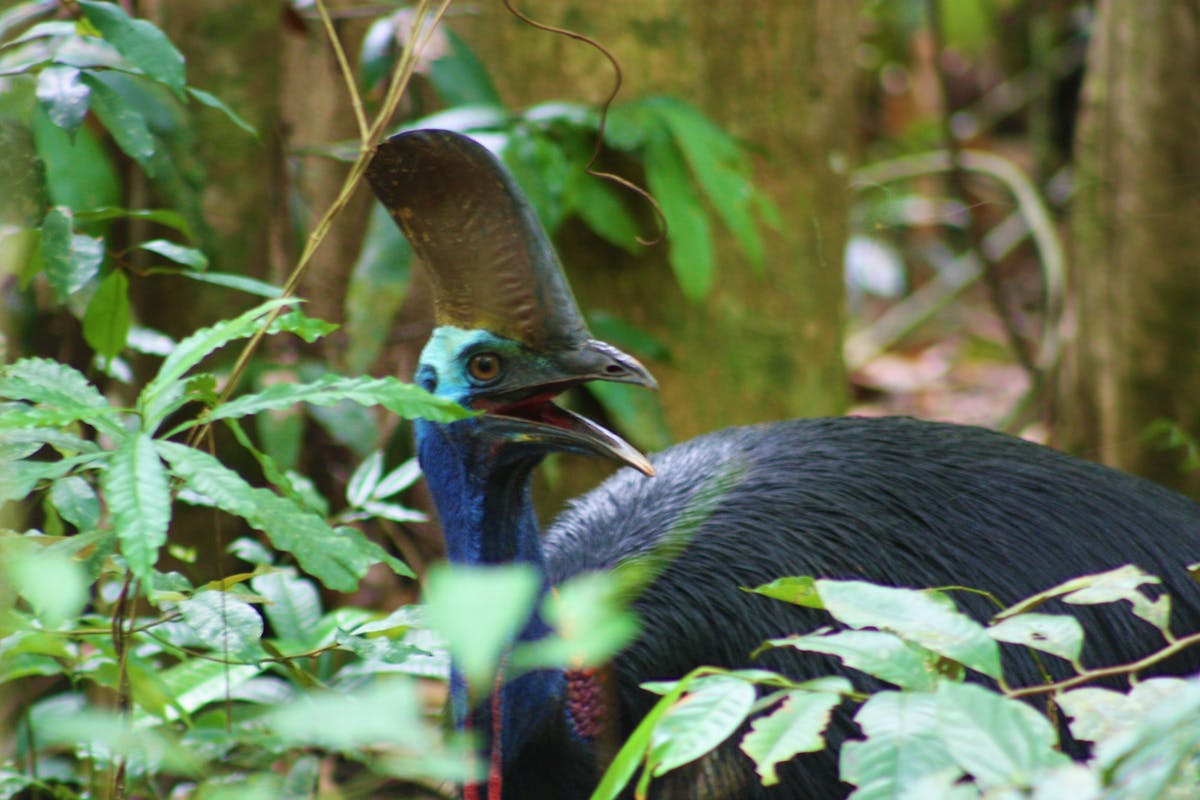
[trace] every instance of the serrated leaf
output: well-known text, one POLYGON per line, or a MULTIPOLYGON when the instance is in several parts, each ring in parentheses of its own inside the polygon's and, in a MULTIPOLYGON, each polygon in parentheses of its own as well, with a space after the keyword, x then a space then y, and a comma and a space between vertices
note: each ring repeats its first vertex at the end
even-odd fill
POLYGON ((772 647, 792 647, 801 651, 824 653, 841 658, 846 666, 863 672, 905 689, 928 690, 936 685, 938 674, 930 652, 920 650, 897 636, 883 631, 856 630, 823 634, 807 634, 768 640, 766 644, 772 647))
POLYGON ((260 320, 275 308, 297 302, 296 298, 279 298, 259 305, 233 319, 222 321, 210 327, 201 329, 181 341, 163 362, 157 374, 143 389, 138 402, 145 419, 144 425, 149 429, 155 426, 182 394, 182 387, 177 383, 185 374, 211 353, 234 340, 251 336, 259 326, 260 320))
POLYGON ((292 309, 281 314, 274 319, 267 331, 272 334, 287 332, 298 336, 308 343, 312 343, 338 329, 337 324, 309 317, 298 309, 292 309))
POLYGON ((165 542, 170 518, 171 500, 166 470, 155 449, 154 439, 143 433, 131 436, 112 453, 108 468, 102 475, 102 486, 122 552, 133 574, 144 580, 149 580, 160 549, 165 542))
POLYGON ((183 56, 159 28, 145 20, 131 18, 116 4, 94 0, 77 0, 86 18, 121 55, 124 59, 151 78, 168 86, 181 100, 185 99, 185 62, 183 56))
POLYGON ((48 117, 54 124, 68 132, 74 132, 81 124, 87 113, 89 105, 90 88, 80 81, 81 74, 79 70, 73 67, 56 65, 47 67, 38 74, 36 94, 48 117))
POLYGON ((777 766, 801 753, 815 752, 825 748, 824 731, 828 725, 833 709, 842 701, 839 695, 800 691, 788 692, 781 704, 770 713, 755 720, 740 745, 741 750, 752 758, 764 786, 773 786, 779 782, 777 766))
POLYGON ((246 601, 229 592, 213 591, 203 591, 176 604, 184 620, 200 640, 214 651, 235 659, 251 659, 261 653, 260 641, 263 634, 263 622, 257 611, 246 601))
POLYGON ((55 481, 52 485, 50 493, 50 500, 59 514, 81 532, 93 530, 99 525, 101 510, 99 499, 91 485, 87 480, 79 476, 68 476, 55 481))
POLYGON ((61 362, 39 358, 26 358, 0 368, 0 397, 69 409, 74 408, 97 410, 112 410, 107 401, 99 391, 81 372, 61 362))
POLYGON ((377 450, 362 461, 352 474, 347 484, 346 495, 347 502, 351 508, 359 508, 372 497, 383 473, 383 451, 377 450))
POLYGON ((1084 631, 1078 620, 1072 616, 1027 613, 1005 619, 989 627, 987 631, 989 636, 998 641, 1027 646, 1077 663, 1080 657, 1084 639, 1084 631))
POLYGON ((855 720, 867 738, 863 741, 848 741, 843 744, 840 759, 840 771, 842 779, 859 787, 851 796, 855 800, 880 800, 907 797, 902 790, 932 776, 949 775, 953 780, 962 774, 938 735, 934 695, 925 693, 902 693, 889 691, 874 694, 856 715, 855 720))
POLYGON ((1097 767, 1107 779, 1108 789, 1104 796, 1113 800, 1140 800, 1144 798, 1193 798, 1200 781, 1200 727, 1195 724, 1200 712, 1200 683, 1192 678, 1163 696, 1139 714, 1134 725, 1110 738, 1102 741, 1095 748, 1097 767))
POLYGON ((689 763, 713 750, 729 738, 744 721, 753 706, 756 695, 753 685, 739 679, 718 675, 705 677, 693 682, 687 694, 673 705, 661 718, 652 736, 650 757, 654 776, 660 776, 671 770, 689 763))
POLYGON ((178 244, 165 239, 155 239, 140 243, 138 247, 198 271, 204 271, 209 265, 208 257, 199 249, 178 244))
POLYGON ((1170 702, 1175 694, 1187 690, 1188 682, 1180 678, 1158 677, 1140 681, 1127 693, 1100 687, 1086 687, 1065 692, 1057 697, 1056 701, 1068 717, 1071 733, 1077 739, 1093 742, 1098 742, 1136 729, 1141 718, 1149 711, 1161 703, 1170 702))
POLYGON ((132 322, 132 312, 128 289, 128 281, 122 269, 114 269, 102 281, 89 302, 82 321, 82 327, 85 341, 102 358, 112 358, 124 349, 132 322))
POLYGON ((156 144, 144 114, 107 83, 101 74, 85 73, 82 78, 91 91, 90 107, 121 150, 148 171, 152 172, 150 162, 155 154, 156 144))
POLYGON ((74 233, 71 209, 59 206, 51 209, 44 218, 41 228, 41 251, 47 277, 56 292, 58 299, 62 301, 79 290, 98 274, 104 255, 102 239, 74 233))
POLYGON ((235 112, 225 103, 213 94, 189 85, 187 93, 203 105, 221 112, 236 126, 257 139, 258 135, 256 128, 235 112))
POLYGON ((903 638, 994 678, 1001 677, 999 646, 987 634, 983 626, 928 594, 914 590, 879 586, 859 581, 817 580, 817 589, 828 611, 845 624, 857 628, 871 627, 892 632, 903 638))
POLYGON ((364 406, 380 405, 405 418, 422 418, 438 422, 447 422, 468 417, 473 414, 452 401, 432 395, 416 385, 402 382, 394 378, 347 377, 330 374, 308 383, 294 384, 277 384, 257 393, 244 395, 221 405, 212 412, 211 419, 237 418, 262 411, 283 409, 300 402, 326 406, 348 400, 364 406))
POLYGON ((1044 716, 1028 705, 977 685, 942 682, 934 695, 939 734, 946 749, 962 769, 973 776, 983 789, 1002 786, 1029 787, 1036 772, 1068 763, 1068 757, 1054 749, 1058 741, 1054 728, 1044 716))
POLYGON ((689 300, 698 301, 707 295, 713 285, 715 262, 715 250, 707 215, 692 185, 686 165, 674 142, 668 136, 661 134, 650 137, 646 148, 645 167, 647 186, 659 204, 667 223, 669 244, 668 259, 680 288, 689 300))
POLYGON ((251 580, 251 586, 255 592, 266 600, 263 608, 275 637, 281 641, 279 648, 285 652, 300 652, 316 646, 314 635, 322 616, 321 600, 316 587, 310 580, 284 572, 275 572, 257 576, 251 580))
POLYGON ((429 624, 444 639, 454 661, 475 691, 490 690, 503 651, 517 636, 530 618, 541 580, 535 570, 527 564, 513 563, 496 566, 477 566, 440 564, 430 568, 426 575, 425 592, 429 624))

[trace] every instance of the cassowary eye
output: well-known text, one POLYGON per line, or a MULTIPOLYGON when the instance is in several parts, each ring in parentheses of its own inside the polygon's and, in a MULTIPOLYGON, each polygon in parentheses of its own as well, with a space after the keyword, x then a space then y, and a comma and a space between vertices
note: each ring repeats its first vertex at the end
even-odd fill
POLYGON ((499 377, 501 370, 501 359, 497 354, 489 352, 475 354, 471 357, 467 366, 470 377, 477 382, 484 383, 493 381, 499 377))

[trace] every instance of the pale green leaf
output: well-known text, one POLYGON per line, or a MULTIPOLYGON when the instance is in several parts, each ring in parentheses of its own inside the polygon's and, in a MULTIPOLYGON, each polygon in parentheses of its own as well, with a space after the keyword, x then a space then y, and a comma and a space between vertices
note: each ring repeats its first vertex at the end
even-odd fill
POLYGON ((768 714, 755 720, 740 746, 743 752, 752 758, 764 786, 776 785, 779 781, 776 766, 801 753, 815 752, 825 748, 824 732, 829 722, 833 710, 841 700, 840 695, 801 691, 788 692, 781 704, 768 714))
POLYGON ((421 477, 421 470, 417 459, 413 457, 404 462, 382 478, 376 485, 371 495, 372 499, 384 500, 412 486, 421 477))
POLYGON ((176 604, 185 622, 202 642, 216 652, 234 659, 251 659, 262 653, 260 643, 263 633, 263 619, 251 605, 231 592, 213 591, 202 591, 176 604))
POLYGON ((851 627, 860 628, 871 627, 892 632, 901 637, 994 678, 1001 676, 999 646, 987 634, 983 626, 927 593, 914 590, 879 586, 859 581, 817 580, 817 589, 828 611, 835 617, 851 627))
POLYGON ((88 111, 90 88, 81 82, 79 69, 67 66, 48 66, 38 74, 36 94, 47 115, 54 124, 69 132, 75 131, 82 122, 88 111))
MULTIPOLYGON (((261 666, 250 664, 227 664, 217 660, 191 659, 168 668, 162 672, 163 681, 171 693, 174 704, 187 713, 192 713, 211 702, 223 700, 238 687, 261 672, 261 666)), ((168 708, 167 715, 172 717, 172 710, 168 708)))
POLYGON ((153 438, 144 433, 131 436, 112 453, 108 468, 102 475, 102 486, 122 552, 132 572, 139 578, 149 579, 160 549, 166 541, 171 509, 171 500, 166 470, 156 451, 153 438))
POLYGON ((265 600, 263 610, 269 622, 274 635, 280 642, 280 648, 285 652, 299 652, 317 646, 314 636, 322 616, 321 600, 316 586, 308 579, 280 571, 257 576, 251 580, 251 588, 265 600))
POLYGON ((185 63, 182 55, 161 30, 148 21, 130 18, 118 4, 94 0, 77 0, 86 18, 121 55, 124 59, 151 78, 168 86, 181 100, 185 99, 185 63))
POLYGON ((849 741, 843 744, 840 759, 840 771, 842 779, 858 787, 852 796, 856 800, 887 800, 906 797, 902 790, 930 777, 947 775, 953 780, 962 775, 938 734, 934 695, 926 693, 902 693, 889 691, 874 694, 857 713, 855 720, 866 736, 865 741, 849 741))
POLYGON ((1083 628, 1076 618, 1068 615, 1054 615, 1035 613, 1027 613, 1005 619, 991 626, 987 630, 989 636, 998 641, 1027 646, 1077 663, 1081 654, 1084 638, 1083 628))
POLYGON ((744 722, 754 703, 756 695, 753 685, 742 680, 720 675, 703 677, 692 683, 688 692, 665 713, 655 728, 652 738, 650 756, 654 776, 660 776, 671 770, 694 761, 722 744, 744 722))
POLYGON ((426 575, 425 590, 430 625, 446 642, 455 664, 461 669, 469 684, 477 692, 491 687, 503 651, 518 635, 530 618, 541 580, 536 571, 527 564, 514 563, 490 567, 442 564, 430 568, 426 575))
POLYGON ((101 508, 99 498, 89 482, 81 476, 65 476, 54 482, 51 487, 50 500, 61 517, 73 525, 82 533, 96 528, 100 520, 101 508))
POLYGON ((128 290, 128 281, 122 269, 114 269, 101 282, 97 290, 89 302, 83 318, 82 324, 85 341, 100 357, 111 358, 115 356, 125 347, 132 322, 132 313, 128 290))
POLYGON ((73 220, 70 208, 60 206, 51 209, 44 218, 41 229, 41 251, 47 277, 61 302, 79 290, 98 274, 104 255, 102 239, 72 232, 73 220))
POLYGON ((772 647, 791 647, 803 651, 824 653, 840 657, 845 665, 906 689, 925 690, 933 688, 937 681, 936 659, 930 651, 919 648, 890 633, 866 630, 851 630, 824 634, 816 633, 768 640, 766 644, 772 647))
POLYGON ((25 540, 17 540, 0 549, 3 556, 0 573, 6 576, 8 584, 26 601, 47 629, 53 630, 72 622, 79 616, 88 600, 88 580, 82 565, 68 556, 25 540))
POLYGON ((347 484, 346 495, 347 502, 351 508, 359 508, 373 496, 376 488, 383 474, 383 452, 377 450, 361 462, 352 474, 347 484))
POLYGON ((202 271, 208 268, 209 261, 206 255, 199 249, 182 245, 165 239, 154 239, 138 244, 139 248, 156 254, 197 271, 202 271))

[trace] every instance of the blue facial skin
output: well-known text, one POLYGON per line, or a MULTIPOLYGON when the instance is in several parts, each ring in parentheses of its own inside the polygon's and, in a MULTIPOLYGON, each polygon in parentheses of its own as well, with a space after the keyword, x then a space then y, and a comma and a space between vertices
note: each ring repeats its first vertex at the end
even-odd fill
MULTIPOLYGON (((439 514, 450 562, 470 564, 528 563, 544 575, 540 536, 530 494, 529 475, 545 453, 546 447, 490 432, 486 415, 444 424, 418 420, 415 424, 418 455, 439 514)), ((469 408, 483 397, 507 386, 536 385, 530 378, 550 374, 553 364, 512 340, 483 331, 444 326, 436 329, 422 353, 415 381, 430 392, 456 401, 469 408), (498 377, 486 382, 472 376, 468 364, 481 353, 498 355, 501 367, 498 377)), ((504 728, 503 754, 507 760, 515 756, 531 732, 558 705, 551 700, 562 697, 566 686, 561 671, 540 671, 525 674, 506 684, 502 692, 504 728)), ((464 728, 470 715, 475 732, 486 740, 490 732, 490 710, 485 708, 471 716, 465 682, 456 669, 451 676, 451 704, 456 727, 464 728)), ((547 635, 550 627, 535 613, 518 638, 526 642, 547 635)), ((548 588, 543 580, 538 606, 548 588)))

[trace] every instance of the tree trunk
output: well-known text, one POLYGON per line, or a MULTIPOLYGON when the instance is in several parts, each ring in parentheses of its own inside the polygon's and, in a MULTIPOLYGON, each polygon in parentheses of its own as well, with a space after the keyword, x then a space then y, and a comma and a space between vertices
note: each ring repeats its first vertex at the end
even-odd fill
POLYGON ((1200 435, 1200 279, 1200 81, 1200 5, 1174 0, 1101 0, 1092 42, 1077 141, 1076 196, 1071 218, 1077 330, 1065 365, 1057 430, 1061 445, 1200 496, 1200 473, 1184 474, 1179 450, 1163 452, 1141 441, 1147 425, 1162 417, 1175 421, 1193 436, 1200 435))
MULTIPOLYGON (((841 258, 846 235, 848 198, 846 174, 854 138, 854 51, 858 4, 833 0, 744 3, 733 0, 693 3, 680 0, 611 0, 607 2, 528 0, 521 9, 538 21, 581 31, 599 40, 620 61, 625 83, 619 102, 653 94, 670 94, 691 102, 750 147, 755 155, 757 183, 781 209, 784 225, 768 234, 765 273, 757 276, 727 234, 719 234, 715 290, 699 304, 687 301, 674 283, 661 246, 636 259, 605 248, 565 241, 562 256, 584 308, 607 308, 665 341, 674 355, 672 364, 650 364, 659 381, 669 427, 681 439, 728 425, 796 416, 836 413, 844 408, 846 392, 841 353, 843 319, 841 258)), ((473 20, 453 20, 494 76, 507 103, 515 108, 555 98, 596 103, 610 88, 613 73, 599 54, 578 42, 526 27, 494 2, 473 20)))

